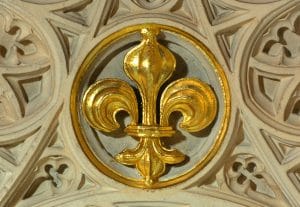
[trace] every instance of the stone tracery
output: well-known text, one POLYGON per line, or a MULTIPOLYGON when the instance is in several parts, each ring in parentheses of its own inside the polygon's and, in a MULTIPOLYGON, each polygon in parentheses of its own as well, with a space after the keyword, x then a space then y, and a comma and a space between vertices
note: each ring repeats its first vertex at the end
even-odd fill
MULTIPOLYGON (((0 0, 1 7, 0 18, 0 142, 0 198, 0 205, 17 204, 21 206, 42 205, 47 206, 78 202, 84 206, 97 206, 89 196, 93 195, 95 199, 108 197, 105 192, 115 192, 114 197, 122 197, 124 188, 102 176, 91 166, 77 147, 68 114, 68 96, 74 74, 88 51, 99 41, 119 28, 138 23, 143 23, 148 18, 159 23, 172 24, 183 28, 204 42, 212 51, 224 67, 233 93, 233 108, 240 112, 233 119, 227 140, 228 148, 221 153, 224 157, 213 160, 211 173, 216 179, 209 184, 207 174, 200 174, 186 186, 186 195, 192 196, 188 191, 204 196, 209 194, 211 200, 217 202, 217 197, 236 203, 239 198, 239 205, 266 205, 262 200, 264 196, 276 198, 281 206, 299 206, 299 134, 299 47, 297 43, 299 38, 299 2, 278 0, 252 1, 243 0, 201 1, 129 1, 112 1, 54 0, 45 2, 38 0, 18 0, 14 5, 0 0), (38 177, 49 178, 50 185, 39 183, 36 191, 28 187, 33 183, 37 184, 38 177), (60 90, 65 103, 61 108, 62 100, 57 98, 56 91, 61 80, 66 84, 60 90), (34 166, 43 166, 43 176, 28 176, 34 170, 34 166), (53 189, 54 195, 38 194, 49 187, 53 189), (24 189, 26 194, 13 196, 19 186, 24 189), (248 183, 247 189, 241 194, 238 188, 248 183), (23 16, 20 7, 33 15, 23 16), (61 192, 55 187, 67 185, 61 192), (62 141, 49 141, 56 140, 57 136, 64 137, 62 141), (69 178, 77 182, 69 185, 69 178), (236 184, 232 181, 237 172, 236 184), (67 195, 76 201, 66 200, 67 195), (55 44, 55 51, 48 46, 55 44), (233 151, 238 151, 230 156, 226 156, 233 151), (30 19, 41 19, 34 23, 30 19), (79 194, 84 195, 80 201, 79 194), (225 171, 217 171, 222 167, 225 171), (255 174, 259 168, 263 170, 255 174), (66 175, 66 182, 62 181, 66 175), (269 189, 262 186, 269 185, 269 189)), ((137 200, 109 200, 103 201, 107 206, 156 205, 177 206, 196 205, 191 201, 171 200, 147 202, 147 191, 137 200)), ((177 186, 173 191, 178 198, 184 200, 177 192, 177 186)), ((223 205, 232 206, 224 201, 223 205)), ((270 201, 267 205, 275 205, 270 201)))

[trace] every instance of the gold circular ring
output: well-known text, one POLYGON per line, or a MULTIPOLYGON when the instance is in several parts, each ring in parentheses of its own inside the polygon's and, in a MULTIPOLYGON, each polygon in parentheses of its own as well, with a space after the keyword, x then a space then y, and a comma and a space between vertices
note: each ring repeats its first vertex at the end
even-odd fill
POLYGON ((170 26, 158 24, 138 24, 140 25, 135 25, 124 28, 110 35, 97 44, 90 52, 84 60, 79 69, 74 79, 71 91, 70 104, 72 123, 79 143, 83 151, 88 158, 97 169, 107 176, 112 178, 115 180, 127 185, 140 188, 147 188, 143 181, 126 177, 117 172, 109 167, 103 162, 97 158, 91 149, 83 132, 79 121, 78 108, 78 96, 83 78, 97 57, 108 47, 119 40, 129 35, 140 31, 146 27, 157 27, 162 31, 166 31, 178 36, 189 42, 199 50, 208 60, 213 67, 215 72, 218 76, 219 83, 222 89, 224 114, 220 128, 213 144, 206 155, 191 169, 186 172, 168 180, 158 182, 151 186, 151 188, 161 188, 180 183, 192 177, 207 165, 211 161, 218 151, 225 137, 229 125, 231 106, 230 99, 230 91, 224 71, 214 56, 204 44, 194 37, 183 30, 170 26))

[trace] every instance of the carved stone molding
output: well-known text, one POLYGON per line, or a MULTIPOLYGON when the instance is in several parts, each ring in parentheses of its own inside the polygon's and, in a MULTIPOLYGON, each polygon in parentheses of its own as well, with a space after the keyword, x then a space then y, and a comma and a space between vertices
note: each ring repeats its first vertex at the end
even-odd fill
MULTIPOLYGON (((0 206, 87 206, 91 207, 108 206, 117 207, 138 206, 300 206, 300 57, 300 1, 296 0, 90 0, 0 0, 0 206), (117 78, 128 83, 132 87, 136 87, 135 82, 123 72, 125 54, 140 44, 141 36, 137 30, 102 48, 102 52, 89 67, 90 71, 77 80, 79 72, 94 48, 111 38, 119 31, 146 24, 154 24, 175 30, 161 30, 156 41, 173 54, 177 65, 171 77, 158 93, 159 99, 166 86, 177 79, 193 77, 209 85, 217 101, 216 117, 206 130, 190 133, 180 129, 180 122, 184 121, 178 113, 172 113, 169 126, 176 130, 172 137, 161 138, 161 146, 167 149, 178 149, 189 158, 180 164, 167 164, 164 173, 153 174, 156 182, 172 179, 191 168, 212 148, 216 153, 192 176, 159 189, 147 190, 123 183, 97 168, 80 144, 71 112, 79 114, 80 129, 89 140, 96 158, 119 173, 125 174, 138 182, 143 179, 135 165, 127 166, 115 161, 114 157, 124 149, 134 149, 140 141, 137 137, 132 138, 120 129, 111 134, 92 128, 83 114, 81 104, 85 91, 98 80, 117 78), (213 144, 224 113, 224 103, 221 92, 222 84, 213 72, 212 59, 217 62, 228 83, 230 95, 230 117, 227 130, 217 148, 213 144), (75 82, 81 84, 76 95, 76 108, 71 109, 71 97, 75 82), (210 53, 199 53, 199 46, 189 41, 189 36, 202 44, 210 53), (177 36, 177 31, 185 32, 187 36, 177 36)), ((123 129, 132 122, 125 112, 115 118, 123 129)), ((132 89, 138 101, 137 108, 141 111, 140 96, 137 89, 132 89)), ((139 120, 135 127, 129 127, 129 134, 143 122, 139 120)), ((151 128, 142 126, 156 135, 151 128)))

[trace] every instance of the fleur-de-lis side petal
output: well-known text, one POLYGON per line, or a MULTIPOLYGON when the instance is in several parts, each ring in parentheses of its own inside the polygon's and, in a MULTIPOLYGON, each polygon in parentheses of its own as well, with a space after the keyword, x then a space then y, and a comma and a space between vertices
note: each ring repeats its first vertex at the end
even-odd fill
POLYGON ((91 126, 101 131, 108 132, 112 132, 120 127, 116 119, 116 114, 121 111, 126 111, 130 115, 132 120, 132 124, 137 123, 138 119, 138 109, 136 97, 134 92, 130 85, 124 81, 115 79, 106 79, 97 82, 89 87, 85 93, 83 99, 82 109, 86 119, 91 126))
POLYGON ((207 127, 212 121, 216 115, 216 111, 217 107, 216 99, 213 92, 207 84, 203 83, 196 79, 190 78, 182 78, 168 85, 164 91, 161 98, 160 109, 160 124, 163 126, 169 126, 168 119, 172 112, 177 111, 182 113, 184 119, 180 125, 181 128, 187 131, 192 132, 196 132, 201 130, 207 127))
POLYGON ((168 149, 163 146, 160 139, 166 137, 172 137, 175 132, 169 124, 169 118, 171 114, 176 111, 180 112, 183 116, 183 120, 180 126, 183 130, 191 132, 199 131, 205 128, 214 120, 217 110, 217 101, 213 91, 208 85, 194 78, 185 78, 175 81, 167 86, 160 97, 159 121, 157 121, 157 105, 159 91, 162 85, 170 78, 176 67, 176 60, 172 53, 165 47, 157 42, 156 38, 160 31, 155 27, 148 27, 141 30, 142 39, 140 44, 129 51, 126 55, 124 61, 124 70, 128 77, 135 82, 141 95, 142 101, 142 120, 138 121, 138 103, 133 89, 126 82, 116 79, 107 79, 101 80, 90 86, 83 98, 82 107, 83 113, 89 124, 93 127, 101 131, 110 132, 119 128, 119 125, 116 120, 116 114, 120 111, 126 111, 131 117, 131 123, 125 128, 125 132, 129 135, 133 137, 139 138, 139 144, 133 149, 125 149, 114 157, 118 162, 127 165, 134 165, 137 169, 143 178, 145 186, 151 187, 155 182, 159 182, 159 178, 165 173, 166 165, 178 164, 185 160, 185 155, 177 149, 168 149))

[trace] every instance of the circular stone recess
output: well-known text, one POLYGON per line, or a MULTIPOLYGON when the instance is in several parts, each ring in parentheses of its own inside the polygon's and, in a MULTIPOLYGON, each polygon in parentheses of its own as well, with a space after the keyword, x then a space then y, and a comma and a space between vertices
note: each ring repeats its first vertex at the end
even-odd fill
MULTIPOLYGON (((300 85, 300 69, 299 71, 300 61, 298 50, 292 49, 297 47, 294 43, 297 38, 299 38, 300 34, 297 24, 300 19, 299 7, 293 7, 289 4, 284 7, 274 11, 272 15, 265 19, 264 23, 259 25, 253 32, 244 52, 240 73, 240 87, 242 90, 243 98, 247 106, 260 120, 278 130, 295 135, 299 135, 300 129, 299 99, 300 85)), ((299 142, 300 139, 294 138, 290 139, 289 136, 285 136, 285 139, 294 143, 295 141, 299 142)))
POLYGON ((214 92, 217 100, 217 114, 214 120, 208 127, 201 131, 196 133, 189 133, 180 129, 179 124, 181 121, 181 114, 177 113, 173 113, 170 118, 171 125, 176 132, 173 137, 165 138, 161 138, 163 146, 174 149, 175 148, 179 150, 187 156, 184 162, 176 165, 168 165, 165 172, 151 188, 161 188, 181 182, 191 177, 201 170, 214 157, 221 145, 228 127, 230 112, 230 96, 227 81, 223 70, 209 50, 199 41, 192 36, 181 30, 173 27, 155 24, 149 24, 145 25, 136 25, 122 29, 112 34, 100 42, 93 49, 87 56, 78 71, 73 84, 71 94, 71 112, 73 124, 79 143, 88 158, 101 172, 114 179, 120 182, 134 187, 147 188, 135 167, 121 165, 113 157, 125 149, 134 149, 138 143, 138 139, 126 135, 124 129, 131 119, 126 114, 119 113, 117 117, 122 128, 112 133, 104 133, 94 129, 90 126, 83 115, 81 108, 82 99, 85 92, 89 86, 99 80, 107 78, 117 78, 128 82, 135 90, 138 93, 137 87, 134 82, 129 79, 123 69, 123 64, 124 58, 128 51, 140 43, 140 30, 149 25, 157 27, 161 30, 157 38, 159 43, 165 46, 172 52, 176 59, 176 68, 171 78, 162 86, 161 91, 170 83, 178 79, 186 77, 192 77, 208 84, 214 92))

